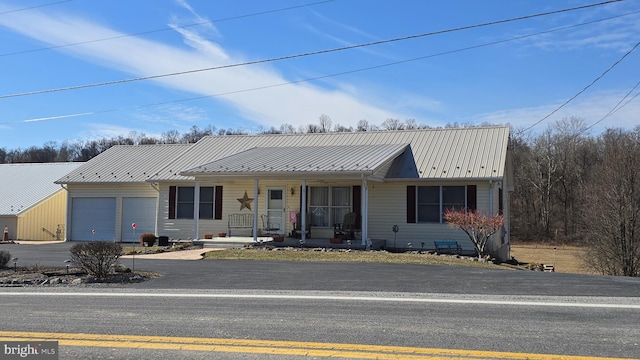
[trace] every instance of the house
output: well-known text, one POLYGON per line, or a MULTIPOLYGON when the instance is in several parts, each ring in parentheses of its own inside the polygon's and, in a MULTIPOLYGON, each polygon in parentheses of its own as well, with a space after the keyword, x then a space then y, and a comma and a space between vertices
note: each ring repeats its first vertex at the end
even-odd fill
MULTIPOLYGON (((91 237, 101 240, 133 241, 135 232, 147 231, 177 239, 201 238, 207 233, 229 232, 229 217, 238 214, 250 219, 250 225, 232 231, 234 235, 257 236, 267 225, 283 235, 291 234, 296 213, 302 213, 301 221, 310 221, 314 239, 333 237, 334 225, 343 221, 345 213, 356 213, 358 223, 355 242, 366 244, 367 240, 383 241, 387 248, 408 248, 410 243, 416 248, 433 249, 435 240, 457 240, 466 252, 473 251, 473 246, 461 231, 449 227, 442 219, 444 208, 472 208, 491 214, 503 213, 508 220, 509 193, 513 188, 508 142, 509 127, 482 127, 478 128, 307 134, 280 134, 206 137, 191 145, 115 146, 56 182, 67 185, 69 200, 68 236, 72 240, 87 240, 91 237), (134 230, 130 225, 135 222, 138 227, 134 230)), ((493 255, 505 260, 509 255, 509 224, 507 220, 504 231, 494 237, 490 247, 493 255)))
POLYGON ((0 164, 0 217, 0 228, 7 227, 10 240, 64 240, 65 233, 66 209, 67 194, 64 188, 54 183, 58 178, 82 165, 82 163, 27 163, 23 164, 0 164))

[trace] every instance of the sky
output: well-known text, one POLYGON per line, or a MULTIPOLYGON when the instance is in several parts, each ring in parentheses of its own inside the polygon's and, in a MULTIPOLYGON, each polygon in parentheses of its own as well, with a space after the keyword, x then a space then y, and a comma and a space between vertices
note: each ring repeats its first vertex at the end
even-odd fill
POLYGON ((453 124, 508 124, 521 134, 540 133, 558 121, 574 117, 582 119, 593 136, 608 128, 634 129, 640 122, 640 50, 634 48, 640 40, 640 0, 628 0, 542 16, 534 15, 598 3, 604 0, 241 0, 0 0, 0 149, 23 149, 48 143, 77 142, 135 134, 157 137, 172 129, 185 134, 191 127, 241 130, 252 133, 286 124, 295 127, 319 123, 320 116, 328 115, 333 126, 355 127, 361 119, 378 126, 389 118, 437 127, 453 124))

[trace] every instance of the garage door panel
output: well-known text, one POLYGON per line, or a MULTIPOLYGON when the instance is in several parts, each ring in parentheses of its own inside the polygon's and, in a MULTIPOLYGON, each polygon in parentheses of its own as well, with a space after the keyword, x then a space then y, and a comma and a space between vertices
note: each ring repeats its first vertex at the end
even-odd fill
POLYGON ((71 227, 71 240, 76 240, 81 241, 85 240, 108 241, 115 241, 116 198, 72 198, 72 204, 71 227), (92 231, 95 230, 95 235, 92 231))
POLYGON ((121 238, 123 242, 137 242, 141 233, 155 233, 156 205, 156 198, 123 198, 123 210, 122 223, 121 238), (132 223, 136 223, 135 235, 132 227, 132 223))

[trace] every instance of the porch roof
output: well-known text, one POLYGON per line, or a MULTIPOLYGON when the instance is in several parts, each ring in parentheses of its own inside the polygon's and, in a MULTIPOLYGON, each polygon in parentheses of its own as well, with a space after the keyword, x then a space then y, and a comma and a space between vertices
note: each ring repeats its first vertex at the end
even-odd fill
POLYGON ((318 146, 308 147, 255 147, 203 165, 181 172, 182 176, 252 176, 306 176, 313 175, 320 176, 337 176, 341 177, 361 176, 385 178, 385 173, 392 161, 402 154, 407 148, 409 144, 381 144, 375 145, 318 146))

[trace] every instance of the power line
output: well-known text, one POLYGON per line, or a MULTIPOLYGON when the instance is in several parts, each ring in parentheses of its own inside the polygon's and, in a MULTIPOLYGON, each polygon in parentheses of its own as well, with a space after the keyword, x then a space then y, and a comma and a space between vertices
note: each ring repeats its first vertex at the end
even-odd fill
POLYGON ((564 26, 539 32, 486 43, 471 46, 433 54, 368 67, 351 70, 309 78, 252 88, 233 91, 222 93, 205 95, 194 97, 149 104, 125 107, 71 114, 37 118, 23 120, 17 122, 34 122, 60 119, 99 114, 120 111, 130 109, 136 109, 202 99, 217 97, 266 89, 307 82, 372 70, 383 68, 426 59, 480 48, 523 39, 579 27, 632 15, 640 13, 639 11, 603 18, 581 23, 564 26))
POLYGON ((615 113, 616 112, 627 105, 640 95, 640 92, 634 96, 625 103, 623 105, 624 100, 628 98, 633 91, 640 86, 640 81, 635 84, 635 85, 632 89, 628 91, 618 103, 605 115, 600 119, 584 129, 579 133, 581 134, 587 131, 592 128, 596 125, 615 113))
POLYGON ((577 93, 555 109, 550 113, 544 117, 528 127, 518 132, 521 134, 527 131, 536 126, 553 115, 575 99, 591 87, 597 82, 601 79, 621 62, 629 55, 639 46, 640 46, 640 42, 637 42, 634 46, 600 75, 597 77, 589 84, 577 93))
POLYGON ((126 83, 138 81, 155 79, 173 76, 191 74, 201 72, 245 66, 292 59, 317 55, 348 50, 402 41, 436 35, 489 26, 556 14, 584 9, 622 1, 624 0, 609 0, 603 2, 587 5, 529 15, 472 25, 437 31, 394 38, 359 44, 292 55, 225 65, 156 75, 111 81, 58 88, 19 93, 0 95, 0 99, 26 96, 49 93, 81 89, 102 86, 126 83))
MULTIPOLYGON (((0 54, 0 57, 10 56, 48 50, 57 49, 105 41, 118 39, 135 36, 145 35, 177 29, 197 26, 234 20, 250 17, 269 14, 279 12, 286 11, 299 8, 312 6, 335 1, 336 0, 325 0, 312 3, 276 9, 224 18, 214 20, 198 22, 185 25, 169 27, 158 29, 132 33, 116 36, 97 39, 74 43, 67 44, 20 51, 9 53, 0 54)), ((73 0, 65 0, 69 2, 73 0)))
POLYGON ((36 8, 40 8, 59 4, 74 1, 72 0, 65 0, 61 1, 50 3, 39 5, 23 8, 11 10, 3 12, 0 12, 0 16, 1 15, 18 12, 22 11, 31 10, 36 8))

